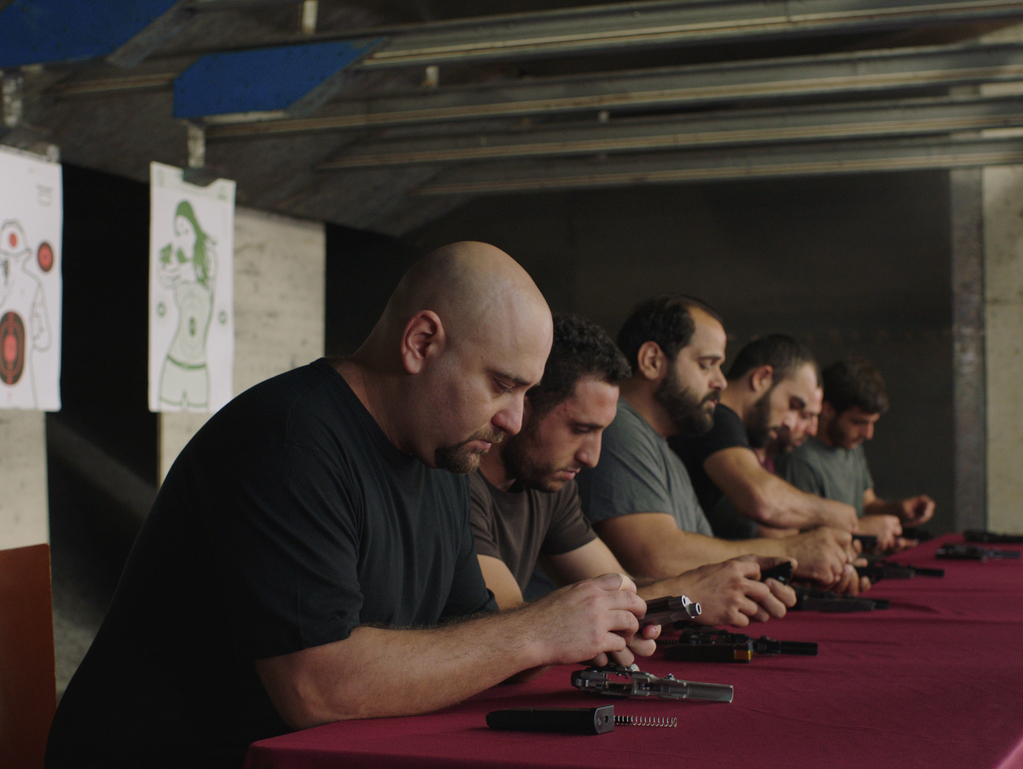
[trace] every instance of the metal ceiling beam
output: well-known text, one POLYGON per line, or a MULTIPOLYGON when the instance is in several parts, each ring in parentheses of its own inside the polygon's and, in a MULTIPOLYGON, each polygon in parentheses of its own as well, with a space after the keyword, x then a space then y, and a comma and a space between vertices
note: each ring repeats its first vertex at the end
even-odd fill
POLYGON ((814 98, 902 92, 909 90, 1023 80, 1023 43, 991 45, 945 46, 889 51, 785 58, 640 71, 591 73, 587 75, 424 90, 412 93, 335 102, 315 117, 241 123, 230 116, 208 116, 210 141, 246 137, 454 121, 621 110, 679 108, 789 98, 814 98))
POLYGON ((922 25, 960 24, 1023 18, 1023 3, 995 0, 790 0, 783 2, 690 2, 634 3, 535 14, 502 20, 475 19, 444 27, 427 28, 398 35, 386 47, 366 59, 361 66, 369 68, 472 62, 527 57, 557 56, 647 48, 757 40, 784 36, 856 33, 922 25))
POLYGON ((744 110, 722 114, 616 121, 583 125, 576 123, 516 132, 436 136, 354 144, 319 166, 319 170, 338 170, 418 163, 430 164, 518 158, 679 149, 734 145, 764 145, 769 143, 905 136, 1023 126, 1023 94, 1014 96, 929 99, 774 110, 744 110))
POLYGON ((127 41, 106 57, 107 62, 123 68, 130 68, 138 65, 155 52, 166 42, 184 30, 195 15, 195 11, 185 5, 188 0, 178 0, 178 2, 161 15, 157 17, 140 32, 127 41))
MULTIPOLYGON (((1023 20, 1023 3, 1000 0, 774 0, 662 0, 658 2, 632 2, 525 13, 470 17, 412 25, 376 26, 366 31, 366 35, 389 37, 389 44, 362 62, 365 69, 573 55, 768 39, 796 36, 862 33, 910 27, 1023 20)), ((201 12, 266 4, 266 0, 193 0, 192 7, 201 12)), ((320 31, 311 40, 352 39, 351 29, 336 31, 320 31)), ((303 42, 297 33, 267 37, 264 46, 303 42)), ((192 55, 208 52, 197 48, 192 55)))
POLYGON ((916 139, 800 145, 789 145, 752 151, 708 151, 689 153, 654 153, 640 156, 620 155, 605 159, 565 159, 538 161, 521 161, 471 165, 445 171, 417 190, 418 195, 478 194, 600 188, 666 183, 678 183, 850 173, 926 170, 1023 163, 1023 137, 951 141, 946 139, 916 139))
POLYGON ((153 69, 150 62, 144 62, 130 72, 109 66, 97 66, 79 75, 76 73, 50 87, 46 92, 50 96, 57 98, 73 98, 107 94, 125 94, 134 92, 160 90, 170 90, 173 86, 174 81, 181 71, 191 64, 191 60, 173 65, 165 60, 153 69))
MULTIPOLYGON (((357 67, 361 70, 436 64, 636 50, 640 48, 665 47, 835 33, 855 33, 913 26, 1023 20, 1023 3, 1000 0, 781 0, 774 2, 672 0, 668 2, 627 3, 531 13, 474 17, 423 24, 373 28, 365 33, 375 38, 388 37, 387 43, 364 58, 357 67)), ((162 41, 181 30, 193 13, 283 4, 280 0, 180 0, 173 9, 111 55, 110 60, 125 67, 150 56, 162 41)), ((363 47, 369 40, 353 39, 351 29, 338 32, 300 33, 267 36, 257 48, 247 47, 250 51, 344 40, 354 47, 363 47)), ((149 89, 151 78, 143 77, 139 84, 131 76, 105 80, 102 91, 149 89)), ((179 57, 197 57, 214 53, 239 53, 242 49, 219 46, 215 49, 199 47, 174 54, 179 57)), ((99 49, 91 55, 105 54, 108 49, 99 49)))

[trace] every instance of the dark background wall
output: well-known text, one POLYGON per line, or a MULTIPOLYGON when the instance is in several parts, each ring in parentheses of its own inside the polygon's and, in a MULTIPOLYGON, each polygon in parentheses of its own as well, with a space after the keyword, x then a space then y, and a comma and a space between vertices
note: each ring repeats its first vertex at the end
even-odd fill
POLYGON ((147 481, 156 482, 156 416, 148 411, 148 367, 149 185, 65 164, 63 168, 64 198, 63 277, 64 284, 61 377, 62 410, 53 416, 85 436, 147 481))
POLYGON ((106 590, 115 581, 157 484, 157 417, 148 411, 148 322, 149 186, 107 174, 64 164, 63 303, 61 378, 62 410, 47 415, 47 443, 51 541, 55 576, 67 566, 64 555, 75 551, 88 570, 102 572, 106 590))
POLYGON ((687 292, 708 301, 725 316, 730 355, 757 334, 775 331, 791 333, 809 344, 823 365, 844 354, 861 354, 875 361, 885 375, 893 405, 866 449, 879 495, 895 497, 927 492, 939 503, 932 529, 935 533, 952 529, 952 385, 949 188, 947 172, 919 172, 655 187, 481 198, 415 233, 407 240, 421 252, 460 239, 484 240, 507 250, 533 275, 554 310, 575 311, 594 319, 614 335, 633 304, 659 292, 687 292))
POLYGON ((326 228, 325 311, 325 351, 328 356, 342 356, 354 352, 370 332, 383 310, 390 295, 403 274, 421 254, 416 248, 390 237, 329 224, 326 228))

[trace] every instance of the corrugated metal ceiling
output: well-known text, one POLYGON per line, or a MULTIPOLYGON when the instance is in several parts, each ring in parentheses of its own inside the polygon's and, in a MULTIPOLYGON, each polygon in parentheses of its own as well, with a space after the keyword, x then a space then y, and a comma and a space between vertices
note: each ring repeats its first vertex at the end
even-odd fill
POLYGON ((240 205, 400 235, 478 195, 499 191, 687 182, 692 180, 1023 162, 1023 143, 1014 133, 1022 124, 1023 43, 1015 43, 1014 26, 1023 21, 1023 4, 990 0, 688 0, 603 4, 529 2, 241 0, 141 0, 83 3, 67 0, 0 0, 0 67, 4 71, 5 121, 0 141, 25 147, 57 146, 66 162, 146 181, 150 160, 186 167, 189 132, 206 150, 191 154, 197 180, 214 173, 237 180, 240 205))

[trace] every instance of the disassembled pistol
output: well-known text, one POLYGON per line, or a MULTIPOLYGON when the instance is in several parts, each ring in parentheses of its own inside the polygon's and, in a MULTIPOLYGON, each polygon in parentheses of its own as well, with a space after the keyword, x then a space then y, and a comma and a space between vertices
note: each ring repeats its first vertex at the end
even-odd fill
POLYGON ((639 670, 638 666, 634 664, 627 667, 616 665, 589 668, 571 673, 571 684, 583 691, 606 696, 619 697, 641 696, 646 697, 654 696, 669 699, 689 699, 718 702, 731 702, 733 698, 733 686, 710 683, 691 682, 675 678, 670 674, 662 678, 639 670))
POLYGON ((700 604, 692 601, 685 595, 678 596, 667 596, 647 601, 647 613, 640 622, 641 626, 656 624, 663 625, 679 622, 688 622, 701 614, 702 610, 700 604))
POLYGON ((588 708, 554 707, 516 708, 494 711, 487 714, 486 721, 490 728, 503 730, 552 732, 574 734, 600 734, 612 731, 619 726, 677 727, 677 716, 649 716, 615 715, 614 704, 588 708))

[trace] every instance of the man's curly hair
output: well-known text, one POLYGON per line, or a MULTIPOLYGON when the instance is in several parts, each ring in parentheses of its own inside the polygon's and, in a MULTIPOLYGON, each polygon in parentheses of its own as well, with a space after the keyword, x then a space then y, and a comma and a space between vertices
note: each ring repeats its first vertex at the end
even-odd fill
POLYGON ((545 414, 572 395, 579 380, 587 376, 612 385, 617 385, 632 374, 627 361, 606 332, 598 325, 577 315, 566 313, 556 313, 553 318, 554 324, 553 345, 547 360, 541 381, 528 391, 527 395, 535 412, 539 414, 545 414))
POLYGON ((889 409, 889 401, 884 381, 879 371, 869 360, 859 357, 847 357, 828 365, 821 373, 824 400, 830 404, 838 415, 853 407, 858 407, 867 414, 882 414, 889 409))

